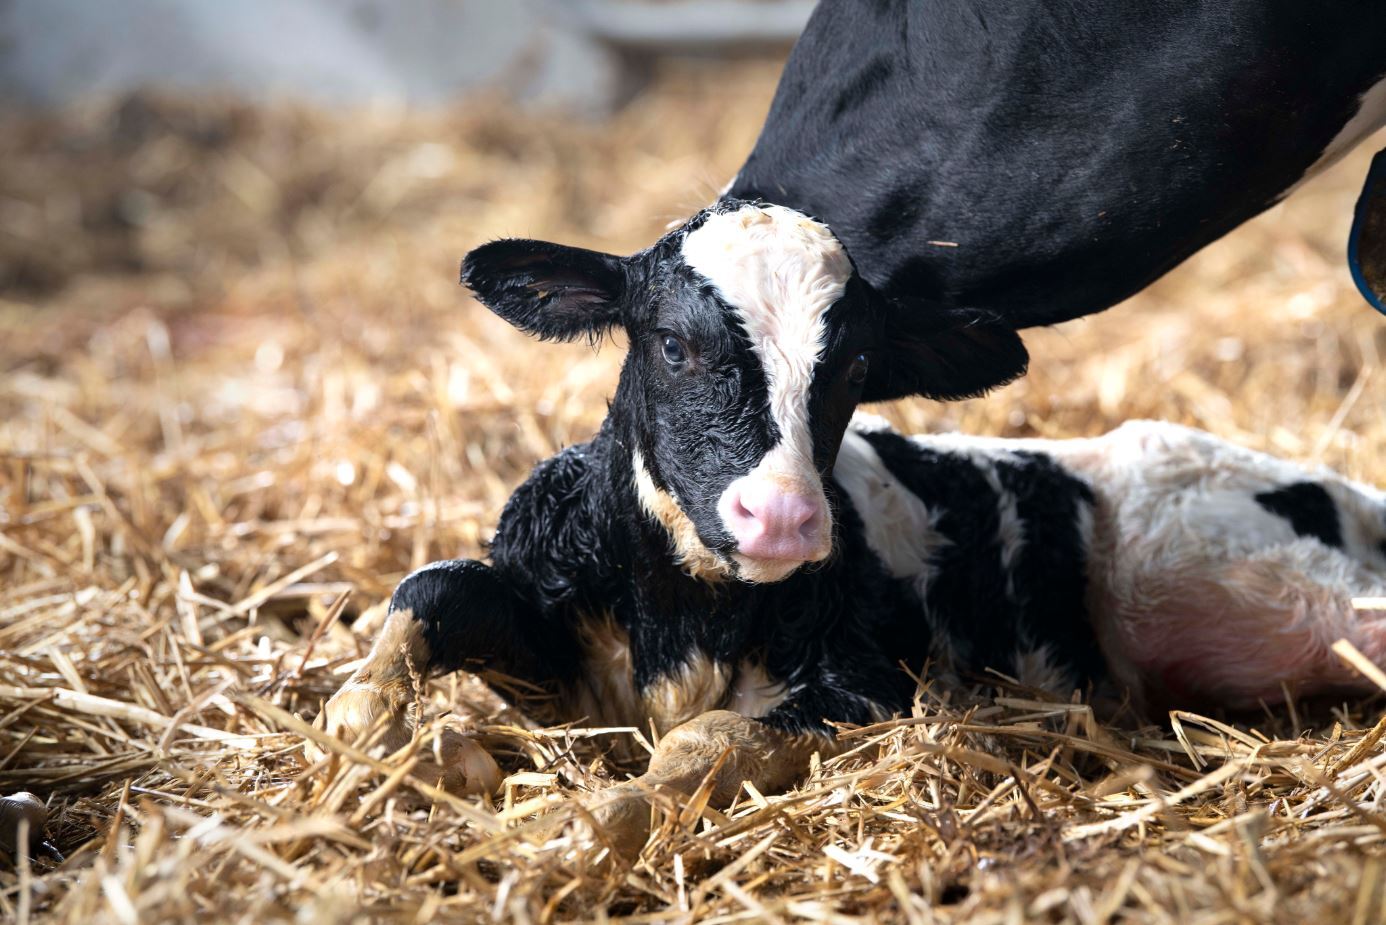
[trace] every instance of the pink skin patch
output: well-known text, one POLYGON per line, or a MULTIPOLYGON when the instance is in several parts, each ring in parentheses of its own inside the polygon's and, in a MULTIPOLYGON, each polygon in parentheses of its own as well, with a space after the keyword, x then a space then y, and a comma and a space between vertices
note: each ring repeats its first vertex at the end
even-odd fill
POLYGON ((825 537, 826 518, 822 493, 810 494, 782 488, 774 479, 752 475, 735 480, 725 491, 718 504, 718 514, 737 542, 739 554, 754 559, 802 563, 824 559, 831 548, 825 537))
POLYGON ((1203 562, 1179 572, 1146 577, 1113 612, 1113 634, 1125 661, 1135 669, 1149 705, 1156 707, 1199 707, 1214 704, 1244 710, 1283 700, 1286 685, 1300 697, 1370 690, 1372 686, 1346 667, 1330 650, 1335 639, 1347 638, 1376 661, 1386 654, 1386 623, 1379 614, 1354 613, 1346 588, 1294 569, 1284 548, 1262 558, 1225 562, 1203 562))

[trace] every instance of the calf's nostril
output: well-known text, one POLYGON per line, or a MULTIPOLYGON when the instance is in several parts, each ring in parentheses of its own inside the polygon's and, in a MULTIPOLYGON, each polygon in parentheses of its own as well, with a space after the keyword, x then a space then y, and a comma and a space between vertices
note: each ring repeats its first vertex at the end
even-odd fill
POLYGON ((745 513, 748 518, 757 521, 763 521, 772 513, 775 498, 771 487, 755 481, 750 481, 742 486, 734 500, 736 508, 745 513))
POLYGON ((748 524, 759 523, 760 519, 757 513, 748 502, 746 495, 740 491, 733 491, 728 500, 726 510, 732 520, 737 523, 748 524))

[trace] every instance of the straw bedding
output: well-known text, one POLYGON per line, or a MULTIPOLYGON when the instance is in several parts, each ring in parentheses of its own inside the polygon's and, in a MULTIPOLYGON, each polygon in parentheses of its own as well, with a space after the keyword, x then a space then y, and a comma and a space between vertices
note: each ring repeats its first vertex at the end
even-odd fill
MULTIPOLYGON (((552 921, 606 915, 642 921, 1175 922, 1376 922, 1386 917, 1386 777, 1380 701, 1280 706, 1251 717, 1173 716, 1153 725, 1102 726, 1081 704, 1053 703, 998 676, 958 689, 923 686, 913 716, 847 734, 853 747, 784 796, 745 792, 734 807, 679 806, 630 870, 576 851, 573 796, 622 778, 607 749, 641 731, 532 727, 463 676, 430 684, 420 740, 402 753, 377 759, 338 745, 330 766, 308 768, 299 747, 308 724, 368 645, 394 581, 429 559, 479 554, 502 502, 535 461, 591 433, 603 415, 621 349, 531 344, 472 302, 454 284, 456 258, 486 237, 522 233, 615 250, 636 249, 714 193, 749 148, 773 87, 773 66, 669 74, 608 124, 587 125, 475 103, 444 114, 336 113, 140 98, 51 118, 4 115, 0 150, 0 793, 31 790, 46 802, 48 851, 0 867, 0 919, 23 922, 552 921), (411 772, 445 722, 479 731, 510 777, 496 800, 448 797, 411 772)), ((989 399, 948 406, 913 400, 888 411, 904 428, 1013 435, 1091 435, 1138 415, 1188 422, 1254 446, 1386 484, 1382 325, 1352 291, 1340 257, 1362 154, 1107 316, 1028 335, 1035 372, 989 399)))

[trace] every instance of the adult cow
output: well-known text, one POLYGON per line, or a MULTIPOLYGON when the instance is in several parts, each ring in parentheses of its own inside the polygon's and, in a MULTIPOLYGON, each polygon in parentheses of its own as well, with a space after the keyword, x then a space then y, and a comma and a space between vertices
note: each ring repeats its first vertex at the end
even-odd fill
MULTIPOLYGON (((1300 0, 1143 0, 1115 4, 1101 0, 822 0, 791 54, 758 144, 726 194, 785 205, 820 219, 843 242, 862 276, 889 299, 981 307, 1000 314, 1016 328, 1050 324, 1098 312, 1133 294, 1196 251, 1282 199, 1301 182, 1331 164, 1386 120, 1386 4, 1376 0, 1305 3, 1300 0)), ((1386 294, 1386 272, 1366 272, 1386 294)))

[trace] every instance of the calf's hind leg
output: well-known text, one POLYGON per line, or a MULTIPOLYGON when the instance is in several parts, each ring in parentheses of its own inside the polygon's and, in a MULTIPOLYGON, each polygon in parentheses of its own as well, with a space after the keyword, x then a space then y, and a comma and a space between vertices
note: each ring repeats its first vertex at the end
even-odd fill
MULTIPOLYGON (((327 732, 346 741, 357 741, 363 734, 382 728, 377 741, 390 752, 410 742, 415 719, 416 680, 464 668, 513 678, 540 691, 558 680, 553 653, 561 650, 564 628, 547 624, 492 568, 472 560, 454 560, 432 564, 406 577, 394 592, 385 624, 364 663, 326 704, 321 720, 327 732)), ((438 743, 431 767, 426 762, 421 772, 457 792, 482 792, 496 789, 500 772, 491 757, 474 741, 449 731, 438 743)), ((320 756, 319 749, 309 749, 310 758, 320 756)))
POLYGON ((1334 641, 1345 637, 1378 664, 1386 663, 1386 614, 1352 609, 1353 596, 1379 596, 1386 588, 1386 580, 1339 552, 1307 539, 1242 558, 1204 561, 1175 570, 1141 567, 1123 576, 1123 595, 1109 595, 1099 611, 1108 615, 1105 645, 1119 676, 1125 674, 1147 706, 1248 709, 1282 700, 1286 689, 1300 696, 1372 692, 1376 688, 1343 663, 1332 650, 1334 641))

